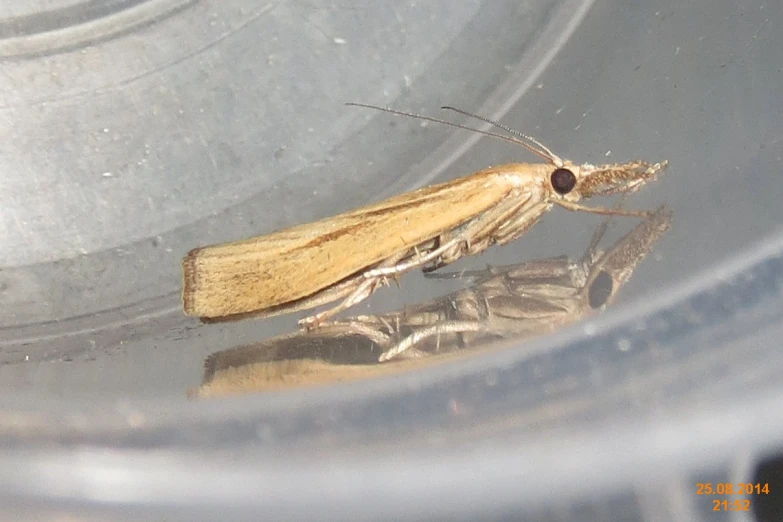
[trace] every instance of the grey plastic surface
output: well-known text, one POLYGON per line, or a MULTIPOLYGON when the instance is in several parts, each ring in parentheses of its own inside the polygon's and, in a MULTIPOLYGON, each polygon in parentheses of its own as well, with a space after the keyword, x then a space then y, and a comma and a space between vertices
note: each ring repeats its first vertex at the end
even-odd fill
MULTIPOLYGON (((743 479, 758 459, 780 450, 783 437, 781 328, 783 273, 783 209, 780 177, 783 152, 783 74, 781 68, 783 9, 778 2, 577 0, 521 2, 220 2, 170 1, 80 2, 29 2, 0 14, 0 311, 0 498, 6 518, 78 515, 84 520, 258 518, 294 520, 399 519, 501 520, 514 514, 541 520, 713 520, 708 503, 694 494, 696 481, 743 479), (533 135, 572 161, 670 160, 669 172, 628 200, 632 208, 653 208, 664 201, 674 212, 674 226, 622 292, 622 303, 586 323, 517 348, 400 376, 321 388, 203 402, 186 401, 185 390, 199 382, 205 355, 290 330, 298 317, 202 326, 181 314, 179 260, 189 248, 269 232, 494 164, 533 160, 525 152, 458 131, 343 106, 346 101, 374 103, 435 115, 447 103, 493 118, 533 135)), ((472 268, 581 251, 600 218, 555 210, 521 240, 458 265, 472 268)), ((446 292, 444 284, 412 274, 359 307, 361 313, 390 309, 446 292)), ((724 520, 753 520, 730 512, 724 520)))

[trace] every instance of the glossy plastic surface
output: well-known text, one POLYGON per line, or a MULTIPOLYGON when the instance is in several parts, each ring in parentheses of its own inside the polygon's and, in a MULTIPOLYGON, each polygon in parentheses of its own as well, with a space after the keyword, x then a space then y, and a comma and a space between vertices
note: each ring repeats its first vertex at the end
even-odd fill
MULTIPOLYGON (((87 519, 249 517, 260 508, 273 519, 341 519, 362 513, 372 519, 499 518, 506 512, 569 519, 571 511, 603 521, 625 511, 645 520, 707 517, 693 486, 704 473, 734 480, 783 441, 780 332, 783 238, 780 172, 783 153, 783 78, 780 71, 782 8, 776 2, 572 0, 541 2, 387 2, 380 7, 356 3, 151 0, 130 2, 29 2, 0 18, 1 115, 0 189, 0 497, 16 516, 79 512, 87 519), (203 402, 188 401, 185 390, 199 383, 207 354, 291 331, 299 315, 221 325, 200 325, 181 314, 179 260, 190 248, 273 231, 494 164, 534 160, 523 150, 457 131, 342 105, 347 101, 374 103, 439 116, 438 106, 449 104, 496 119, 542 140, 561 156, 577 161, 670 160, 665 176, 627 199, 633 209, 667 204, 674 212, 673 227, 623 289, 619 307, 557 334, 490 354, 405 374, 325 387, 203 402)), ((600 218, 556 209, 521 240, 455 266, 467 269, 583 251, 600 218)), ((455 285, 411 274, 358 307, 358 314, 388 310, 443 294, 455 285)))

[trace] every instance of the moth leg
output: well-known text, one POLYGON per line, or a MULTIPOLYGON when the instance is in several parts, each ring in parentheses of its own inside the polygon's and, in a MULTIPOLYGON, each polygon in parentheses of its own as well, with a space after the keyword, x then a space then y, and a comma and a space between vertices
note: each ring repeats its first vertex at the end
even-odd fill
POLYGON ((330 318, 338 313, 359 303, 374 293, 381 284, 387 283, 387 279, 383 276, 379 276, 371 279, 366 279, 360 283, 356 289, 342 301, 332 308, 304 318, 298 323, 308 329, 316 328, 330 318))
POLYGON ((382 267, 369 270, 362 275, 369 280, 381 276, 388 276, 402 273, 416 267, 421 266, 438 257, 445 252, 457 245, 464 240, 460 234, 439 247, 423 255, 419 253, 417 248, 412 260, 387 267, 382 267))
MULTIPOLYGON (((429 272, 446 265, 466 255, 474 255, 482 252, 497 242, 496 236, 498 231, 506 227, 511 223, 528 221, 529 222, 519 235, 534 225, 546 209, 546 205, 538 205, 528 206, 528 200, 521 200, 510 199, 506 202, 480 216, 466 226, 464 230, 460 232, 459 237, 464 237, 464 242, 451 251, 443 254, 438 262, 426 270, 429 272)), ((519 223, 514 226, 519 227, 519 223)))
POLYGON ((382 349, 388 346, 392 343, 392 336, 393 332, 388 333, 384 332, 382 327, 366 323, 362 321, 347 320, 347 321, 326 322, 319 325, 318 334, 323 335, 345 336, 350 335, 359 335, 363 336, 377 346, 382 349))
POLYGON ((495 244, 502 245, 506 244, 522 236, 536 224, 547 207, 526 209, 500 225, 493 233, 493 239, 495 244))
MULTIPOLYGON (((342 294, 320 304, 333 301, 347 294, 347 296, 337 305, 329 309, 307 317, 300 319, 298 323, 307 329, 316 328, 328 319, 340 312, 362 301, 374 293, 381 284, 386 284, 388 287, 388 279, 385 275, 381 275, 371 278, 365 277, 366 272, 360 273, 345 281, 341 284, 348 286, 350 289, 342 294)), ((393 256, 380 263, 378 266, 383 267, 394 265, 406 256, 408 252, 406 252, 393 256)))
POLYGON ((423 340, 434 335, 438 336, 449 333, 456 333, 477 332, 485 329, 484 323, 475 321, 446 321, 424 328, 418 330, 381 354, 379 358, 379 362, 384 362, 399 356, 423 340))
POLYGON ((572 211, 578 211, 592 213, 602 215, 621 216, 625 216, 646 218, 654 215, 655 211, 630 211, 619 209, 614 209, 599 207, 591 207, 569 202, 564 200, 558 200, 554 203, 572 211))
POLYGON ((405 272, 413 268, 420 267, 434 260, 438 260, 433 268, 429 268, 425 271, 430 271, 462 257, 467 252, 475 254, 489 247, 492 241, 484 240, 484 236, 490 236, 493 231, 521 208, 528 203, 528 199, 507 198, 495 207, 474 218, 463 225, 462 229, 451 237, 446 232, 440 236, 441 245, 422 255, 419 251, 418 246, 413 248, 414 252, 411 260, 392 266, 376 268, 365 273, 365 277, 372 278, 380 275, 388 276, 405 272), (476 237, 482 238, 477 244, 479 248, 470 248, 476 237), (446 258, 449 262, 443 262, 446 258))

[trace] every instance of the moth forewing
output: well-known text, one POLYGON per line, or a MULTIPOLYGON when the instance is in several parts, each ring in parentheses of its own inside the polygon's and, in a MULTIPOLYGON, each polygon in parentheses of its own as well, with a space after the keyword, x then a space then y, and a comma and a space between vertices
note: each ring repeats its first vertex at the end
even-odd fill
MULTIPOLYGON (((455 180, 415 191, 329 218, 250 239, 192 250, 183 260, 183 306, 185 313, 209 322, 287 313, 338 301, 336 306, 300 321, 307 326, 316 326, 329 317, 363 300, 392 277, 417 267, 433 270, 468 255, 475 255, 495 244, 504 244, 517 238, 537 223, 541 216, 556 204, 571 210, 607 214, 642 216, 646 213, 586 207, 579 203, 581 198, 634 191, 657 175, 667 162, 652 164, 638 161, 600 166, 578 165, 562 159, 532 138, 516 133, 515 137, 495 134, 432 118, 371 106, 377 109, 472 130, 517 144, 546 159, 547 163, 528 164, 518 163, 489 168, 455 180)), ((499 124, 489 122, 507 131, 514 132, 499 124)))
POLYGON ((183 260, 183 303, 186 314, 209 319, 232 319, 231 315, 257 312, 264 316, 264 311, 320 292, 355 274, 360 273, 398 252, 404 252, 461 225, 507 199, 514 199, 523 203, 530 198, 531 178, 546 176, 547 165, 511 164, 482 171, 470 176, 422 189, 319 221, 240 241, 194 249, 183 260))

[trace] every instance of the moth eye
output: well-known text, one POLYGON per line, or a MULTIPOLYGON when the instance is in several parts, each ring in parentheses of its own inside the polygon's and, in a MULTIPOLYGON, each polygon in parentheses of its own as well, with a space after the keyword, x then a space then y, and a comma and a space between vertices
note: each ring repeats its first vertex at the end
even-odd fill
POLYGON ((550 177, 551 183, 554 189, 558 194, 565 195, 572 191, 576 184, 576 177, 570 170, 563 168, 558 168, 553 171, 550 177))
POLYGON ((613 287, 613 281, 610 275, 605 271, 601 271, 591 284, 588 290, 588 300, 589 306, 593 309, 599 308, 605 304, 612 295, 613 287))

